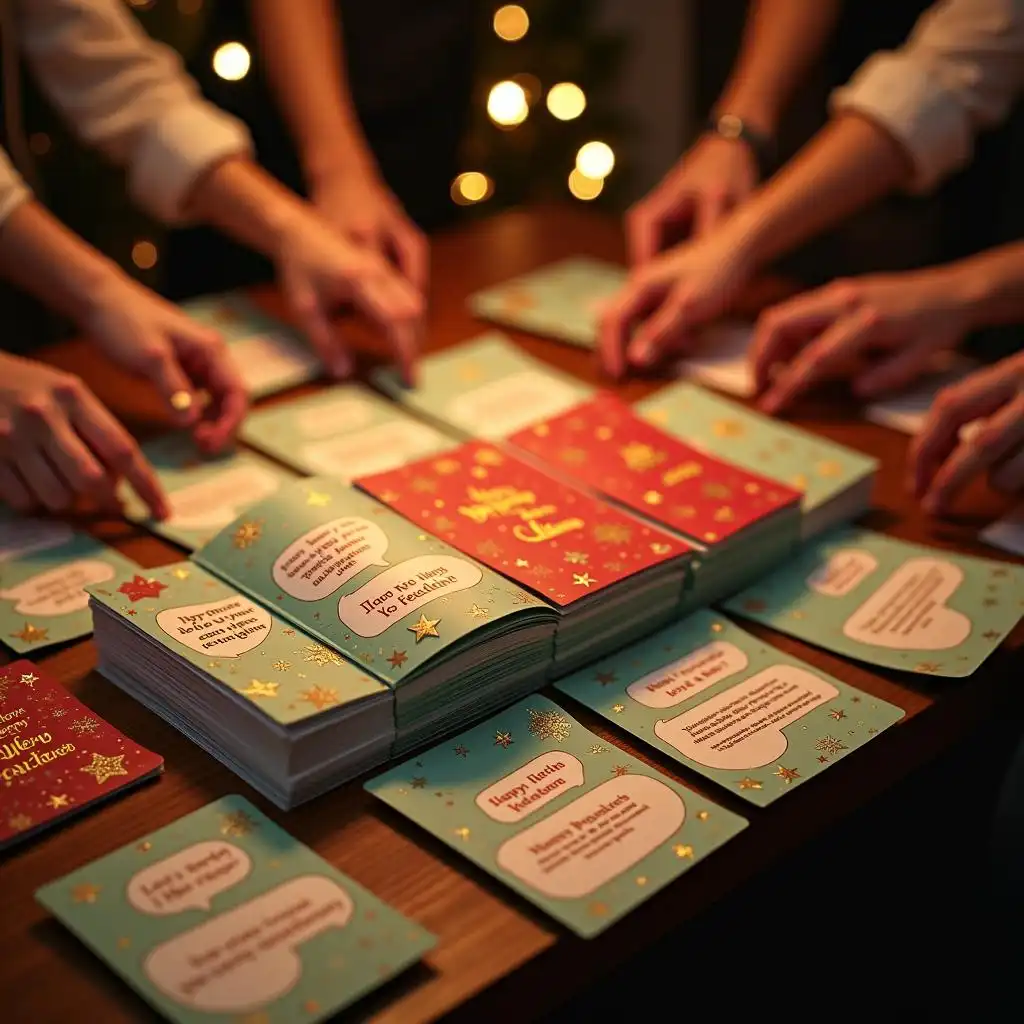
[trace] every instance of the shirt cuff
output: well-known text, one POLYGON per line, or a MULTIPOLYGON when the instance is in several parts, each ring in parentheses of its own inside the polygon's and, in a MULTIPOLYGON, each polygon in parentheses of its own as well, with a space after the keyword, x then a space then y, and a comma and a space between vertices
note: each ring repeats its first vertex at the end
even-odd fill
POLYGON ((252 154, 253 147, 249 132, 239 120, 209 104, 198 102, 168 112, 144 133, 130 166, 129 189, 135 201, 167 224, 181 224, 187 221, 184 206, 192 188, 205 171, 228 157, 252 154))
POLYGON ((859 113, 888 132, 904 147, 914 166, 914 177, 907 189, 920 194, 933 190, 947 175, 970 162, 973 149, 971 126, 959 98, 948 90, 929 67, 895 53, 880 53, 867 60, 848 84, 834 91, 830 99, 832 113, 859 113))

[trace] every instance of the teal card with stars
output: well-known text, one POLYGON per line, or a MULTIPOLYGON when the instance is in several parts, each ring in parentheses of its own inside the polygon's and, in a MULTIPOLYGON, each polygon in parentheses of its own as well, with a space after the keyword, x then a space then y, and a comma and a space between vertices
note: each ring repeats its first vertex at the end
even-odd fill
POLYGON ((358 384, 342 384, 319 391, 312 395, 252 411, 243 423, 240 434, 244 441, 306 474, 331 476, 346 481, 390 470, 457 445, 457 440, 412 416, 401 407, 358 384))
POLYGON ((283 482, 295 478, 293 473, 252 452, 239 450, 215 456, 202 456, 188 435, 175 434, 162 437, 142 446, 164 489, 171 507, 171 515, 160 522, 149 517, 148 511, 130 488, 125 488, 123 495, 126 516, 129 520, 142 523, 150 530, 187 550, 193 550, 203 544, 248 507, 275 492, 283 482))
POLYGON ((382 366, 373 372, 373 380, 383 391, 420 415, 464 438, 500 440, 537 421, 561 414, 593 394, 592 388, 523 352, 507 337, 497 332, 490 332, 452 348, 422 358, 417 369, 417 385, 412 388, 404 387, 395 368, 382 366))
POLYGON ((588 731, 551 700, 534 695, 475 727, 366 783, 366 789, 582 937, 597 935, 740 832, 748 823, 588 731))
POLYGON ((227 796, 38 890, 35 898, 161 1014, 181 1024, 259 1020, 267 1024, 325 1020, 417 962, 435 945, 435 938, 353 881, 278 827, 241 796, 227 796))
POLYGON ((92 634, 92 619, 86 585, 100 585, 116 577, 138 571, 138 566, 115 550, 57 520, 22 519, 0 512, 0 637, 7 646, 20 653, 30 652, 92 634))
POLYGON ((844 656, 890 668, 948 677, 969 677, 1011 631, 1024 612, 1024 568, 916 545, 856 527, 834 533, 803 546, 785 566, 725 603, 728 610, 844 656))
POLYGON ((555 687, 644 742, 760 807, 767 805, 841 759, 905 716, 902 709, 856 690, 806 664, 769 647, 722 616, 702 609, 652 636, 555 683, 555 687))

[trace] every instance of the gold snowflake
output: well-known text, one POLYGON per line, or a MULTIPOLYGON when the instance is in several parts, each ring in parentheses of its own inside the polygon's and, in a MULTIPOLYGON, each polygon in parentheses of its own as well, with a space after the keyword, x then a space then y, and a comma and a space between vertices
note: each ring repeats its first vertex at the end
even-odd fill
POLYGON ((530 720, 529 730, 537 739, 542 741, 550 739, 560 742, 566 739, 571 729, 571 723, 565 716, 556 710, 540 711, 528 709, 530 720))
POLYGON ((847 748, 845 744, 830 735, 818 739, 815 745, 815 749, 825 754, 834 755, 847 748))
POLYGON ((233 543, 236 548, 240 550, 244 550, 252 546, 260 539, 262 532, 262 523, 257 521, 249 521, 241 524, 235 531, 233 537, 233 543))

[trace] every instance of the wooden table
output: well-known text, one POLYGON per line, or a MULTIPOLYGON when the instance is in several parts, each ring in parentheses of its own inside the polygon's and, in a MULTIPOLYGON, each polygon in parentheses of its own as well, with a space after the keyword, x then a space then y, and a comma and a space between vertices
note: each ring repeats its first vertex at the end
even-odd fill
MULTIPOLYGON (((881 673, 758 628, 773 644, 868 692, 905 708, 905 720, 825 775, 764 811, 751 807, 615 734, 614 742, 750 818, 748 830, 600 938, 587 943, 568 935, 505 889, 351 784, 288 814, 279 812, 218 763, 96 674, 92 641, 78 643, 42 659, 44 666, 100 715, 167 759, 163 779, 36 840, 0 863, 0 1001, 6 1021, 55 1021, 73 1018, 110 1023, 152 1018, 147 1006, 34 903, 37 887, 231 792, 244 793, 300 840, 441 939, 426 963, 371 998, 376 1020, 392 1022, 421 1021, 451 1014, 455 1019, 530 1019, 565 1000, 834 825, 951 746, 996 713, 1020 673, 1022 628, 973 678, 957 682, 881 673)), ((457 343, 484 329, 465 310, 468 293, 563 256, 581 253, 621 261, 624 247, 617 224, 578 210, 549 209, 506 213, 436 240, 428 351, 457 343)), ((969 496, 970 520, 932 523, 917 510, 903 488, 904 437, 858 420, 831 401, 801 423, 826 436, 882 459, 870 526, 906 539, 969 553, 992 554, 974 540, 978 526, 1006 510, 999 498, 979 485, 969 496)), ((52 351, 50 361, 78 373, 139 432, 160 428, 153 396, 95 362, 85 342, 71 342, 52 351)), ((146 568, 181 558, 172 546, 119 523, 96 530, 146 568)), ((517 337, 529 353, 596 384, 598 376, 588 353, 526 336, 517 337)), ((386 354, 377 338, 353 328, 363 350, 378 358, 386 354)), ((653 389, 655 381, 632 381, 620 390, 632 401, 653 389)), ((610 736, 597 716, 572 708, 591 729, 610 736)), ((270 291, 259 294, 272 310, 283 312, 270 291)))

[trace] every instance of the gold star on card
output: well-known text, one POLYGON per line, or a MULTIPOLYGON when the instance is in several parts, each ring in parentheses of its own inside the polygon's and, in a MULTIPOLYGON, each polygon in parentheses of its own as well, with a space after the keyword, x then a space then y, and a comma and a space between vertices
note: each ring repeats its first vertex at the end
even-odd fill
POLYGON ((474 457, 476 461, 482 465, 494 467, 503 465, 503 458, 501 454, 492 448, 482 448, 476 452, 474 457))
POLYGON ((536 711, 528 708, 530 721, 529 730, 538 740, 543 741, 553 739, 558 742, 565 741, 571 729, 570 720, 556 710, 536 711))
POLYGON ((613 432, 611 428, 607 426, 600 426, 595 431, 595 438, 600 441, 607 441, 611 439, 613 435, 613 432))
POLYGON ((31 673, 25 673, 20 676, 20 682, 34 689, 34 684, 39 678, 36 674, 29 672, 31 673))
POLYGON ((87 735, 92 735, 100 725, 99 721, 91 717, 87 716, 76 720, 70 724, 69 728, 79 736, 87 735))
POLYGON ((21 832, 26 830, 32 826, 32 820, 27 814, 16 814, 8 818, 8 825, 14 832, 21 832))
POLYGON ((450 475, 458 472, 460 465, 457 460, 450 458, 442 458, 434 462, 432 467, 437 474, 444 475, 450 475))
POLYGON ((529 563, 527 559, 521 558, 517 558, 514 565, 518 568, 529 568, 529 563))
POLYGON ((477 545, 477 553, 483 557, 491 557, 496 558, 502 554, 502 548, 492 540, 488 539, 477 545))
POLYGON ((705 822, 709 819, 710 815, 707 810, 702 810, 696 813, 697 820, 701 822, 705 822))
POLYGON ((737 784, 741 790, 762 790, 762 783, 758 780, 748 777, 743 777, 737 784))
POLYGON ((442 619, 429 620, 421 613, 419 620, 406 629, 415 633, 415 642, 418 644, 423 639, 427 637, 439 637, 439 633, 436 627, 442 619))
POLYGON ((69 807, 69 797, 65 794, 52 794, 48 797, 47 802, 48 806, 55 810, 69 807))
POLYGON ((643 496, 643 501, 648 504, 654 506, 660 505, 664 499, 661 493, 655 490, 647 490, 643 496))
POLYGON ((277 682, 269 681, 263 681, 254 678, 250 680, 250 683, 247 688, 240 692, 244 695, 253 698, 271 698, 276 697, 279 685, 277 682))
POLYGON ((284 672, 290 670, 292 664, 286 660, 277 660, 271 664, 274 670, 284 672))
POLYGON ((392 655, 386 659, 393 668, 401 668, 408 659, 406 652, 394 649, 392 655))
POLYGON ((632 530, 627 525, 616 523, 603 523, 595 526, 592 532, 594 539, 600 543, 617 544, 626 544, 631 540, 632 530))
POLYGON ((736 420, 732 419, 717 420, 712 425, 713 432, 717 437, 726 438, 733 438, 742 436, 745 432, 743 424, 736 420))
POLYGON ((320 667, 324 667, 328 665, 343 665, 343 659, 334 651, 320 644, 315 643, 304 647, 304 661, 313 663, 320 667))
POLYGON ((298 699, 314 706, 317 711, 339 704, 340 699, 336 689, 316 685, 307 690, 300 693, 298 699))
POLYGON ((622 765, 615 765, 612 769, 612 774, 617 777, 621 777, 628 774, 629 770, 628 766, 622 765))
POLYGON ((607 916, 609 912, 609 908, 607 904, 601 901, 596 901, 589 904, 587 908, 588 914, 593 917, 602 917, 607 916))
POLYGON ((617 676, 615 672, 603 672, 599 671, 595 673, 595 680, 602 686, 614 684, 617 680, 617 676))
POLYGON ((424 789, 428 780, 422 776, 418 776, 411 779, 410 784, 411 788, 416 789, 424 789))
POLYGON ((731 506, 722 506, 715 510, 713 517, 716 522, 733 522, 735 518, 735 515, 731 506))
POLYGON ((454 830, 454 834, 459 838, 465 841, 470 837, 470 828, 463 826, 454 830))
POLYGON ((475 618, 486 619, 489 615, 489 609, 482 607, 479 604, 475 603, 468 609, 468 613, 471 617, 475 618))
POLYGON ((464 758, 468 757, 469 749, 461 744, 453 748, 454 753, 458 756, 464 758))
POLYGON ((74 903, 87 903, 92 904, 96 903, 101 890, 100 886, 89 883, 83 883, 73 887, 71 891, 71 896, 74 903))
POLYGON ((331 495, 326 492, 312 491, 307 492, 306 501, 307 506, 314 507, 325 507, 331 503, 331 495))
POLYGON ((775 772, 774 775, 780 778, 788 784, 790 784, 794 779, 799 778, 799 773, 797 770, 786 768, 780 765, 775 772))
POLYGON ((836 721, 840 721, 846 717, 845 711, 841 709, 831 709, 829 712, 829 717, 836 721))
POLYGON ((222 835, 232 837, 242 837, 249 834, 258 827, 258 823, 244 810, 237 810, 220 816, 220 831, 222 835))
POLYGON ((586 573, 580 574, 573 573, 573 584, 589 589, 590 586, 599 582, 586 573))
POLYGON ((672 548, 670 544, 659 542, 652 542, 649 546, 652 553, 659 556, 668 554, 671 552, 672 548))
POLYGON ((93 775, 96 781, 97 785, 101 785, 114 776, 125 776, 129 774, 122 764, 126 755, 106 756, 93 752, 91 765, 79 767, 79 771, 93 775))
POLYGON ((438 486, 435 480, 428 477, 424 477, 420 476, 413 479, 410 486, 415 493, 432 493, 436 492, 438 486))
POLYGON ((823 477, 830 478, 839 476, 842 472, 842 467, 841 463, 831 460, 827 460, 818 463, 815 468, 818 475, 823 477))
POLYGON ((187 580, 190 576, 189 570, 179 567, 171 570, 171 575, 175 578, 181 581, 187 580))
POLYGON ((502 731, 497 731, 495 738, 494 745, 498 745, 505 749, 514 742, 514 741, 510 732, 502 731))
POLYGON ((587 565, 590 556, 586 552, 573 551, 565 551, 563 558, 565 563, 579 565, 587 565))
POLYGON ((618 450, 621 457, 631 471, 640 472, 648 471, 655 468, 665 460, 665 454, 644 443, 632 442, 618 450))
POLYGON ((914 670, 919 673, 932 674, 939 672, 942 668, 941 663, 935 662, 921 662, 916 665, 914 670))
POLYGON ((636 885, 642 887, 646 885, 648 880, 646 876, 641 875, 636 877, 635 881, 636 885))
POLYGON ((711 631, 717 633, 722 632, 724 628, 722 623, 716 622, 711 624, 711 631))
POLYGON ((262 523, 258 521, 249 521, 242 523, 235 531, 232 539, 234 547, 240 550, 245 550, 257 543, 262 535, 262 523))
POLYGON ((749 495, 757 495, 760 491, 760 486, 754 482, 749 482, 744 485, 744 492, 749 495))
POLYGON ((994 630, 989 630, 982 634, 984 639, 991 641, 999 639, 1001 635, 998 631, 994 630))
POLYGON ((545 423, 541 423, 533 426, 533 432, 536 436, 545 437, 549 435, 550 431, 549 425, 545 423))
POLYGON ((673 847, 673 851, 677 858, 693 860, 694 855, 693 846, 686 844, 677 844, 673 847))
POLYGON ((48 636, 48 628, 40 628, 30 623, 26 622, 21 631, 9 635, 13 638, 19 639, 25 643, 38 643, 46 640, 48 636))
POLYGON ((617 714, 622 713, 625 709, 625 705, 618 703, 612 706, 612 711, 617 714))

